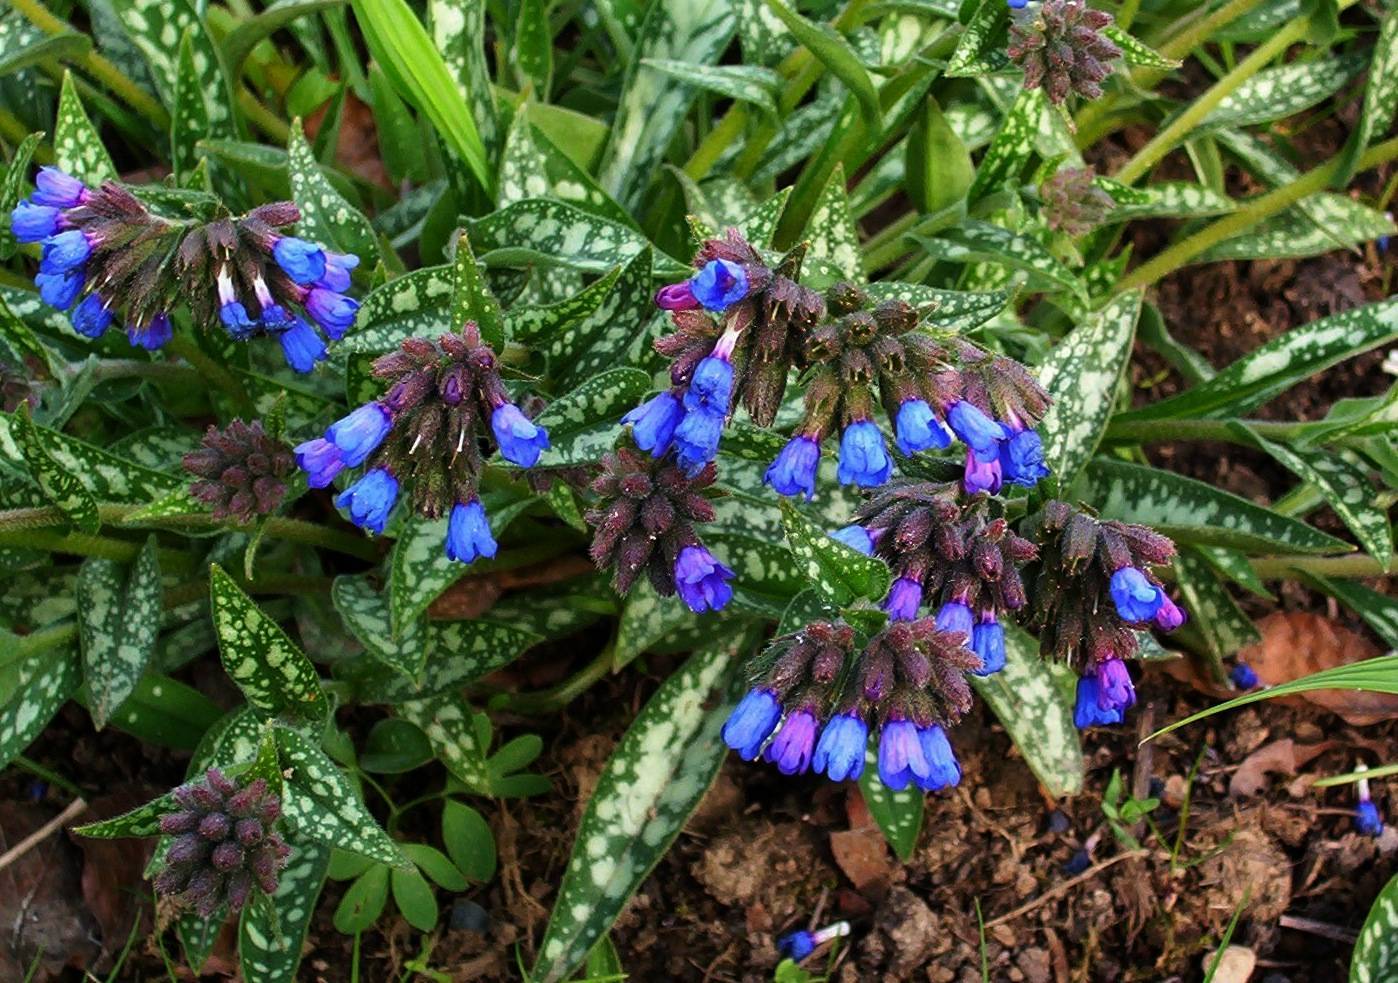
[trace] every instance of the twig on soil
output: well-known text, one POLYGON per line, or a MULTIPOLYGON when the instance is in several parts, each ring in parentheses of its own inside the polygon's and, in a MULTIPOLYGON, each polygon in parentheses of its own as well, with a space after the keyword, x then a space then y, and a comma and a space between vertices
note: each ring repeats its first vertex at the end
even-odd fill
POLYGON ((87 809, 87 803, 81 797, 73 801, 59 814, 0 856, 0 872, 5 869, 48 837, 87 809))
POLYGON ((1280 919, 1280 926, 1341 942, 1352 946, 1358 938, 1357 933, 1339 926, 1300 916, 1282 915, 1280 919))
POLYGON ((1067 892, 1079 884, 1094 877, 1104 870, 1120 862, 1149 855, 1152 851, 1145 849, 1139 849, 1120 854, 1096 864, 1084 872, 1057 885, 1031 901, 985 923, 986 930, 1012 920, 1035 909, 1045 903, 1067 892))

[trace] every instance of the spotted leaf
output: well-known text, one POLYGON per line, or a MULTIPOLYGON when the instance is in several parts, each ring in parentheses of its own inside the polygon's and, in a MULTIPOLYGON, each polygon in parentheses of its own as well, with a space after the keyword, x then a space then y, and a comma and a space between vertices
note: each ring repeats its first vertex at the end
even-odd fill
POLYGON ((54 131, 54 147, 55 163, 59 168, 93 186, 117 177, 116 169, 100 137, 97 133, 79 97, 70 73, 65 73, 61 89, 54 131))
POLYGON ((79 686, 81 674, 81 661, 76 645, 46 652, 41 657, 29 659, 19 664, 0 668, 0 731, 0 767, 6 767, 39 735, 79 686))
POLYGON ((422 268, 391 280, 375 288, 365 297, 353 327, 336 349, 347 354, 362 353, 383 353, 391 350, 411 336, 434 336, 451 329, 451 307, 454 294, 454 276, 451 266, 443 265, 422 268))
POLYGON ((30 419, 27 403, 22 403, 19 409, 11 418, 13 422, 11 434, 23 462, 45 498, 61 511, 73 525, 84 532, 95 533, 101 527, 96 501, 91 492, 76 473, 62 466, 47 450, 37 428, 30 419))
POLYGON ((378 246, 377 237, 369 220, 334 188, 324 176, 298 119, 293 121, 288 143, 288 171, 292 196, 301 212, 301 218, 297 225, 297 232, 301 237, 359 257, 364 267, 371 267, 377 262, 378 246))
POLYGON ((249 983, 293 983, 296 979, 305 937, 323 887, 331 855, 331 846, 299 838, 285 869, 279 873, 277 890, 271 899, 271 908, 254 905, 246 907, 240 922, 238 950, 243 979, 249 983))
POLYGON ((807 578, 833 599, 841 602, 854 598, 864 598, 875 601, 881 600, 888 593, 890 578, 888 567, 878 559, 864 556, 830 537, 827 530, 816 526, 790 502, 784 499, 780 503, 787 539, 798 566, 807 578))
POLYGON ((914 784, 901 791, 894 791, 885 786, 879 777, 877 766, 876 740, 872 738, 865 752, 865 766, 858 780, 861 794, 871 815, 900 860, 907 862, 912 856, 923 822, 925 807, 925 794, 914 784))
MULTIPOLYGON (((586 212, 568 203, 545 198, 532 198, 515 202, 482 218, 469 220, 468 228, 472 244, 480 260, 490 267, 522 268, 527 266, 560 267, 601 274, 647 248, 647 240, 633 229, 586 212)), ((689 267, 662 253, 655 253, 653 272, 656 277, 681 277, 687 275, 689 267)))
POLYGON ((1349 979, 1350 983, 1378 983, 1398 977, 1398 876, 1394 876, 1385 886, 1373 903, 1357 940, 1351 957, 1349 979))
POLYGON ((335 579, 331 593, 333 603, 350 632, 375 659, 410 679, 415 679, 422 670, 430 653, 429 638, 424 617, 404 621, 399 632, 394 632, 387 596, 374 589, 365 576, 340 576, 335 579))
POLYGON ((130 567, 96 557, 85 560, 76 579, 76 598, 89 711, 98 730, 106 725, 135 690, 153 654, 161 626, 161 580, 155 542, 152 535, 130 567))

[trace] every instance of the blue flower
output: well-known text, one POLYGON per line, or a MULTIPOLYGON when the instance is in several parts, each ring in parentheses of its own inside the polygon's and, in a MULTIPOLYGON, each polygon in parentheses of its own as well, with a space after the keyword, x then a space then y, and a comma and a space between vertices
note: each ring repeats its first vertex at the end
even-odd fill
POLYGON ((244 340, 251 336, 257 326, 257 322, 253 321, 249 316, 244 305, 240 301, 233 300, 220 305, 219 314, 220 319, 230 336, 237 340, 244 340))
POLYGON ((479 499, 475 498, 466 503, 455 503, 450 515, 445 546, 447 555, 450 559, 469 564, 481 556, 493 558, 497 551, 497 543, 493 537, 485 511, 479 499))
POLYGON ((273 256, 278 265, 293 282, 302 285, 309 285, 320 279, 326 272, 327 258, 323 249, 316 244, 294 237, 280 237, 273 247, 273 256))
POLYGON ((1081 730, 1091 726, 1108 726, 1121 723, 1124 718, 1124 711, 1110 706, 1102 707, 1099 697, 1099 686, 1095 675, 1087 675, 1078 679, 1074 712, 1074 725, 1081 730))
POLYGON ((781 955, 796 962, 806 959, 817 947, 813 935, 808 931, 801 930, 788 933, 782 936, 777 940, 776 947, 781 955))
POLYGON ((833 781, 856 780, 861 776, 864 766, 868 734, 867 724, 853 711, 834 715, 825 725, 816 745, 812 762, 816 773, 824 773, 833 781))
POLYGON ((992 614, 983 615, 981 620, 974 626, 971 637, 971 648, 981 660, 981 668, 974 671, 977 676, 990 676, 1002 670, 1006 663, 1005 636, 1004 630, 992 614))
POLYGON ((110 311, 106 308, 102 299, 97 293, 90 293, 75 307, 71 315, 71 320, 75 330, 86 337, 95 339, 101 336, 111 324, 113 317, 110 311))
POLYGON ((673 572, 679 596, 694 613, 701 613, 707 610, 721 610, 732 597, 732 589, 727 582, 734 577, 734 572, 715 558, 704 546, 695 544, 687 546, 681 550, 676 559, 673 572))
POLYGON ((881 781, 889 790, 902 791, 916 778, 925 780, 929 775, 929 766, 924 754, 917 726, 909 719, 893 719, 885 722, 881 729, 878 756, 878 770, 881 781))
POLYGON ((1093 673, 1079 679, 1074 715, 1075 725, 1081 728, 1094 725, 1109 725, 1121 723, 1127 710, 1135 704, 1135 694, 1128 670, 1121 659, 1111 658, 1097 664, 1093 673))
POLYGON ((889 594, 884 603, 890 619, 896 621, 912 621, 917 619, 918 611, 921 604, 923 588, 921 582, 908 577, 900 577, 892 584, 889 594))
POLYGON ((973 405, 963 400, 957 400, 948 410, 947 421, 954 433, 971 449, 978 460, 988 462, 998 458, 1000 445, 1007 437, 1006 428, 973 405))
POLYGON ((343 293, 349 291, 351 284, 351 272, 360 264, 358 255, 332 252, 327 250, 325 254, 325 271, 315 284, 332 291, 343 293))
POLYGON ((968 494, 988 493, 993 495, 998 493, 1002 486, 1002 473, 1000 460, 981 461, 974 453, 968 451, 963 481, 964 487, 968 494))
POLYGON ((1357 831, 1363 835, 1376 838, 1382 834, 1384 825, 1376 804, 1371 799, 1363 798, 1356 806, 1354 817, 1354 824, 1357 831))
POLYGON ((950 445, 951 436, 938 420, 929 404, 921 399, 909 399, 900 404, 895 423, 896 442, 900 451, 906 455, 929 449, 943 449, 950 445))
POLYGON ((375 534, 382 534, 390 513, 395 505, 398 492, 398 482, 390 472, 380 467, 369 470, 335 499, 336 507, 348 508, 351 522, 375 534))
POLYGON ((738 264, 725 260, 711 260, 690 279, 689 283, 692 294, 706 309, 716 312, 721 311, 744 298, 748 290, 748 279, 745 270, 738 264))
POLYGON ((937 791, 958 785, 961 779, 961 768, 943 728, 936 724, 917 729, 923 756, 928 766, 927 775, 915 777, 916 782, 923 791, 937 791))
POLYGON ((850 423, 842 434, 837 475, 840 483, 868 487, 880 486, 887 481, 891 473, 892 463, 887 451, 883 435, 871 420, 861 419, 850 423))
POLYGON ((725 417, 721 413, 699 410, 686 413, 673 434, 678 464, 691 477, 697 474, 716 455, 725 417))
POLYGON ((339 448, 329 440, 322 438, 316 438, 300 444, 294 448, 297 464, 307 475, 308 485, 313 488, 326 488, 346 465, 339 448))
POLYGON ((1230 673, 1230 678, 1235 686, 1242 690, 1250 690, 1257 687, 1260 681, 1255 671, 1245 663, 1236 663, 1230 673))
POLYGON ((331 425, 324 436, 338 448, 346 466, 355 467, 361 464, 380 444, 391 428, 392 420, 387 410, 377 402, 371 402, 362 405, 331 425))
POLYGON ((745 760, 753 760, 781 718, 782 708, 775 691, 764 688, 754 688, 747 693, 731 713, 722 729, 722 736, 726 744, 745 760))
POLYGON ((66 310, 71 306, 84 285, 85 279, 82 269, 60 274, 37 273, 34 279, 41 297, 46 303, 58 310, 66 310))
POLYGON ((514 403, 502 403, 494 409, 491 419, 492 430, 503 458, 526 469, 535 465, 543 451, 549 448, 550 444, 547 432, 524 416, 514 403))
POLYGON ((302 318, 293 318, 291 326, 279 334, 279 339, 286 362, 298 373, 310 373, 317 362, 325 358, 327 352, 325 344, 313 327, 302 318))
POLYGON ((956 598, 943 604, 936 615, 935 622, 937 630, 945 632, 957 632, 964 636, 964 644, 971 643, 974 621, 971 609, 962 599, 956 598))
POLYGON ((855 524, 830 533, 830 537, 867 556, 873 556, 875 545, 874 538, 865 527, 855 524))
POLYGON ((1167 595, 1162 591, 1162 602, 1153 619, 1157 627, 1166 632, 1173 631, 1182 625, 1186 619, 1186 613, 1167 595))
POLYGON ((339 340, 353 323, 359 306, 356 301, 337 292, 314 286, 309 292, 304 303, 307 311, 332 339, 339 340))
POLYGON ((1014 434, 1000 446, 999 461, 1005 481, 1026 487, 1032 487, 1052 472, 1044 463, 1042 441, 1035 430, 1020 430, 1014 434))
POLYGON ((790 775, 803 773, 810 767, 817 723, 813 714, 806 708, 789 715, 766 748, 764 755, 768 761, 774 763, 783 774, 790 775))
POLYGON ((41 241, 54 235, 59 231, 61 220, 60 209, 50 205, 39 204, 30 200, 21 200, 11 212, 11 232, 20 243, 32 243, 41 241))
POLYGON ((40 271, 47 274, 59 274, 80 268, 90 256, 92 251, 92 244, 86 233, 77 229, 71 229, 59 233, 45 240, 42 247, 40 271))
POLYGON ((157 350, 165 345, 173 335, 173 329, 168 314, 158 313, 143 325, 127 325, 127 333, 130 344, 151 351, 157 350))
POLYGON ((676 428, 685 414, 679 398, 669 391, 661 393, 628 412, 621 420, 622 425, 631 424, 633 428, 633 440, 640 449, 650 452, 653 457, 662 457, 670 447, 676 428))
POLYGON ((82 181, 53 166, 45 166, 40 169, 35 179, 36 191, 31 200, 38 205, 51 206, 61 209, 71 208, 83 202, 87 196, 87 188, 82 181))
POLYGON ((694 372, 684 398, 684 405, 687 410, 716 412, 721 416, 726 415, 730 401, 734 375, 731 363, 724 358, 714 355, 710 355, 701 360, 694 372))
POLYGON ((1141 570, 1127 566, 1115 571, 1110 577, 1109 590, 1118 615, 1126 622, 1139 623, 1151 620, 1163 605, 1165 598, 1163 590, 1149 581, 1141 570))
POLYGON ((293 315, 282 305, 274 303, 264 303, 259 318, 259 323, 270 332, 278 332, 285 329, 292 323, 293 315))
POLYGON ((1136 698, 1130 675, 1124 661, 1118 658, 1110 658, 1097 663, 1096 673, 1099 686, 1098 697, 1101 703, 1124 711, 1135 704, 1136 698))
POLYGON ((809 501, 813 495, 820 456, 820 444, 813 438, 803 434, 791 438, 765 472, 764 481, 780 494, 788 496, 804 493, 809 501))
POLYGON ((1008 0, 1008 6, 1012 9, 1016 10, 1023 9, 1026 7, 1029 0, 1008 0))

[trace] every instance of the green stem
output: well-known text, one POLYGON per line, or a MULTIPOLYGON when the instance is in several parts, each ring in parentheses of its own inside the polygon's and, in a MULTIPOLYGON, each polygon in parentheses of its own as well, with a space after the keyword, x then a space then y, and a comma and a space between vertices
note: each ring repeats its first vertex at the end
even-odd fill
MULTIPOLYGON (((73 59, 74 64, 102 83, 119 98, 158 129, 169 130, 170 116, 163 106, 123 73, 116 65, 93 49, 73 59)), ((38 29, 51 36, 75 33, 72 27, 54 15, 38 0, 9 0, 12 6, 38 29)))
MULTIPOLYGON (((1192 259, 1218 243, 1238 235, 1305 198, 1328 188, 1343 162, 1337 157, 1302 175, 1290 183, 1251 200, 1248 204, 1175 244, 1134 270, 1117 284, 1115 291, 1120 292, 1149 285, 1189 263, 1192 259)), ((1398 156, 1398 138, 1392 138, 1371 148, 1359 159, 1358 170, 1371 169, 1398 156)))
POLYGON ((375 542, 358 535, 344 532, 306 521, 287 517, 273 516, 266 521, 265 535, 278 539, 316 546, 372 562, 379 558, 379 549, 375 542))
POLYGON ((77 623, 73 620, 66 620, 19 637, 5 645, 0 651, 0 666, 21 662, 43 652, 66 644, 77 637, 77 623))
POLYGON ((237 411, 250 417, 255 414, 254 405, 241 381, 226 368, 202 350, 192 338, 177 332, 166 345, 165 352, 182 357, 210 384, 220 390, 230 399, 237 411))
POLYGON ((737 104, 732 107, 706 135, 684 167, 685 173, 696 182, 703 179, 730 145, 741 135, 748 119, 748 111, 745 104, 737 104))
POLYGON ((266 107, 250 92, 245 88, 239 88, 236 97, 239 108, 247 121, 261 130, 276 144, 284 146, 288 141, 290 134, 289 124, 266 107))
MULTIPOLYGON (((84 794, 79 787, 60 774, 20 754, 13 759, 13 763, 20 768, 51 784, 66 791, 75 798, 83 798, 84 794)), ((134 922, 139 925, 139 918, 134 922)))
MULTIPOLYGON (((25 529, 10 531, 0 531, 0 546, 35 549, 77 556, 100 558, 125 563, 133 562, 143 546, 139 543, 80 532, 59 533, 48 529, 25 529)), ((194 559, 189 553, 163 549, 158 551, 161 566, 168 572, 185 572, 194 569, 194 559)))
POLYGON ((1249 562, 1256 574, 1263 579, 1287 579, 1296 573, 1309 573, 1327 577, 1360 578, 1376 577, 1398 573, 1398 558, 1392 561, 1385 567, 1368 554, 1351 554, 1343 556, 1275 556, 1251 558, 1249 562))
MULTIPOLYGON (((156 362, 133 359, 103 359, 94 366, 92 376, 93 382, 101 382, 132 378, 140 378, 186 386, 203 386, 204 382, 199 372, 191 366, 168 362, 156 362)), ((81 371, 82 365, 75 364, 69 367, 74 377, 81 371)))
MULTIPOLYGON (((1216 441, 1251 446, 1229 428, 1229 421, 1201 419, 1175 419, 1171 420, 1114 420, 1109 425, 1103 440, 1113 443, 1154 444, 1181 441, 1216 441)), ((1256 420, 1243 420, 1244 424, 1257 435, 1269 440, 1288 442, 1304 430, 1306 424, 1256 420)))
POLYGON ((528 693, 503 694, 492 699, 492 705, 527 715, 540 715, 554 712, 562 708, 580 695, 607 674, 612 664, 615 647, 608 645, 602 649, 594 659, 576 673, 552 687, 528 693))

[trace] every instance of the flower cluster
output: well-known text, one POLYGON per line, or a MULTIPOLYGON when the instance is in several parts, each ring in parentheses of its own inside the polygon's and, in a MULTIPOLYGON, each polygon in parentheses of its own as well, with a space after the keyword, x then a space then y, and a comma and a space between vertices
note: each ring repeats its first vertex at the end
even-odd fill
POLYGON ((693 476, 672 459, 656 459, 624 447, 604 458, 602 471, 591 487, 601 500, 585 517, 596 530, 590 554, 600 568, 614 567, 613 583, 618 593, 627 594, 643 570, 660 596, 678 595, 696 613, 723 608, 731 598, 733 571, 716 559, 697 537, 692 524, 713 521, 714 510, 702 492, 715 480, 716 470, 711 462, 693 476))
POLYGON ((183 467, 198 479, 190 486, 193 497, 211 506, 215 519, 233 518, 245 524, 276 511, 285 497, 288 476, 295 471, 295 459, 290 448, 283 441, 266 433, 260 421, 248 424, 237 418, 222 430, 210 425, 202 441, 200 449, 184 454, 183 467))
POLYGON ((331 425, 322 436, 296 446, 296 458, 313 488, 327 487, 342 470, 363 467, 365 472, 335 499, 355 524, 378 535, 383 532, 404 483, 415 513, 435 519, 450 511, 445 546, 448 557, 465 563, 495 555, 496 546, 477 490, 487 444, 485 425, 504 459, 522 468, 532 468, 549 445, 548 435, 512 401, 501 379, 496 352, 482 341, 476 324, 468 322, 459 335, 447 333, 437 339, 411 338, 373 363, 374 376, 389 383, 382 397, 362 405, 331 425))
POLYGON ((274 827, 281 814, 280 802, 261 777, 243 785, 228 778, 212 767, 201 777, 175 789, 172 794, 179 810, 160 817, 160 832, 174 838, 161 860, 161 869, 154 882, 157 892, 207 918, 219 911, 225 904, 232 913, 238 913, 248 901, 254 887, 269 895, 277 890, 279 873, 286 865, 290 851, 274 827))
POLYGON ((1101 82, 1112 72, 1111 63, 1122 54, 1117 45, 1102 32, 1114 22, 1110 14, 1089 7, 1085 0, 1049 0, 1030 6, 1021 0, 1011 0, 1010 5, 1014 10, 1009 29, 1008 57, 1023 68, 1025 89, 1043 88, 1050 101, 1060 105, 1074 91, 1085 98, 1096 99, 1102 94, 1101 82))
POLYGON ((967 674, 980 668, 980 660, 968 650, 964 633, 941 630, 931 617, 918 620, 892 622, 853 656, 854 631, 842 622, 817 621, 775 640, 757 664, 756 683, 742 699, 723 726, 724 742, 748 761, 761 754, 787 775, 813 768, 836 781, 859 778, 864 767, 870 720, 878 724, 877 759, 880 780, 892 790, 903 790, 911 783, 928 792, 958 784, 962 773, 945 731, 972 706, 967 674))
POLYGON ((44 167, 37 173, 35 193, 13 208, 10 227, 20 242, 41 244, 41 261, 35 280, 43 301, 70 314, 75 331, 95 340, 114 324, 124 325, 131 344, 151 350, 161 348, 174 334, 169 312, 185 302, 198 323, 210 328, 219 324, 232 337, 241 341, 262 333, 278 337, 287 363, 298 372, 309 372, 326 354, 325 342, 311 322, 332 339, 339 339, 353 322, 358 305, 345 294, 358 259, 276 231, 299 220, 298 208, 288 201, 264 205, 243 216, 194 225, 159 217, 122 185, 109 181, 94 189, 54 167, 44 167))
POLYGON ((1176 552, 1171 540, 1143 526, 1097 519, 1063 502, 1053 501, 1028 521, 1027 530, 1039 542, 1040 560, 1032 591, 1032 625, 1038 629, 1042 652, 1071 663, 1080 674, 1074 720, 1079 727, 1120 723, 1136 698, 1125 662, 1138 651, 1137 630, 1151 625, 1167 632, 1182 625, 1186 613, 1171 600, 1151 568, 1169 563, 1176 552))
POLYGON ((1044 218, 1050 229, 1075 237, 1085 235, 1103 222, 1115 206, 1114 199, 1094 183, 1095 173, 1091 167, 1062 168, 1042 183, 1040 190, 1044 218))

